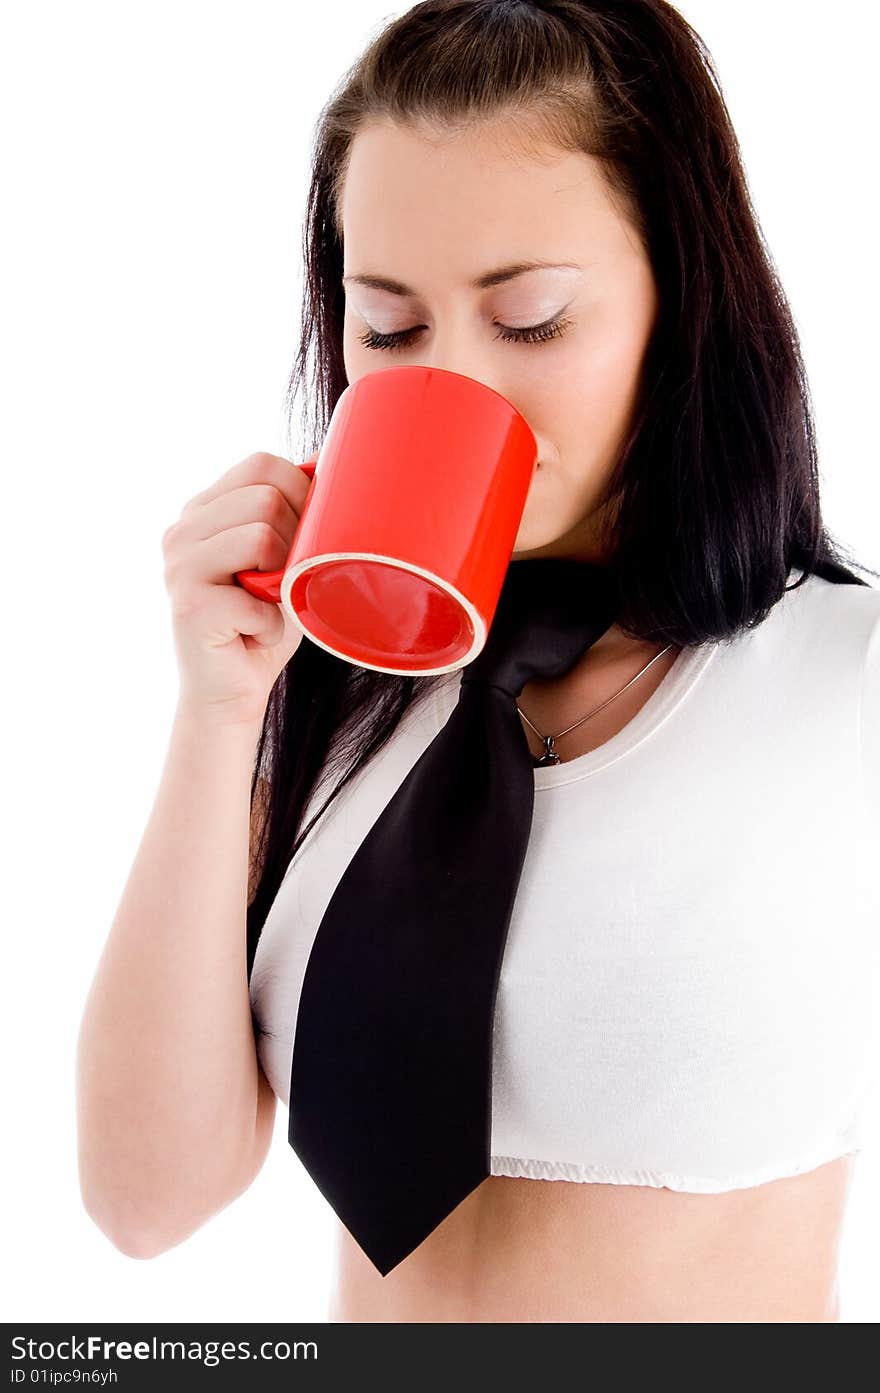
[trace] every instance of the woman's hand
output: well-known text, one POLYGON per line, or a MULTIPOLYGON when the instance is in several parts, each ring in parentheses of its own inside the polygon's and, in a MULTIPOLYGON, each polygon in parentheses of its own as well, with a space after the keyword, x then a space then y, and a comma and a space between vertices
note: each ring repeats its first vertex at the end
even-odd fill
POLYGON ((190 707, 231 722, 261 723, 272 687, 304 636, 279 605, 253 596, 234 579, 236 571, 251 569, 274 570, 285 565, 312 480, 287 459, 259 451, 232 467, 211 486, 185 503, 179 519, 163 533, 164 583, 170 597, 182 701, 190 707))

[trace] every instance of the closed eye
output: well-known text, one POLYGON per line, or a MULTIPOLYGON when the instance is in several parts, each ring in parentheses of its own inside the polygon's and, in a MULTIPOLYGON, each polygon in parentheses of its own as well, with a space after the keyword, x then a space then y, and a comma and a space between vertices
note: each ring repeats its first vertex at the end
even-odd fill
MULTIPOLYGON (((510 342, 534 344, 546 342, 562 335, 568 328, 572 321, 561 316, 538 325, 521 328, 512 328, 502 325, 497 325, 498 332, 492 337, 510 342)), ((359 342, 369 349, 384 350, 402 349, 409 346, 425 326, 415 326, 410 329, 388 333, 381 333, 369 328, 359 336, 359 342)))

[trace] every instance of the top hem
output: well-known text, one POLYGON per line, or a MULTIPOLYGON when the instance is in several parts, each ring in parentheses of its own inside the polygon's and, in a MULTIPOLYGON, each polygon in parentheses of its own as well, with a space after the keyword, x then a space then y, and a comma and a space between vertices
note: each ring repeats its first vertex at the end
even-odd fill
POLYGON ((570 1162, 492 1155, 490 1175, 542 1180, 565 1180, 577 1183, 605 1183, 670 1189, 677 1191, 704 1193, 719 1193, 737 1189, 749 1188, 777 1179, 792 1177, 844 1156, 854 1156, 863 1150, 863 1144, 859 1142, 833 1145, 820 1149, 802 1160, 763 1168, 735 1176, 722 1178, 634 1168, 618 1169, 600 1165, 587 1165, 570 1162))

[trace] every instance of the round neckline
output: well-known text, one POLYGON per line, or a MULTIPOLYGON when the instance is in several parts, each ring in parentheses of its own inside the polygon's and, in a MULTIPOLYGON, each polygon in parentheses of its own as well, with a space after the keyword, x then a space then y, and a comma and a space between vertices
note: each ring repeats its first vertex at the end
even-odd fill
MULTIPOLYGON (((583 779, 604 769, 638 746, 669 718, 697 683, 721 645, 710 641, 700 645, 683 647, 661 681, 635 716, 614 735, 595 749, 562 763, 533 768, 536 791, 583 779)), ((438 684, 432 696, 433 713, 439 730, 455 704, 461 677, 460 668, 444 683, 438 684), (445 716, 443 703, 454 693, 456 697, 449 704, 445 716)))

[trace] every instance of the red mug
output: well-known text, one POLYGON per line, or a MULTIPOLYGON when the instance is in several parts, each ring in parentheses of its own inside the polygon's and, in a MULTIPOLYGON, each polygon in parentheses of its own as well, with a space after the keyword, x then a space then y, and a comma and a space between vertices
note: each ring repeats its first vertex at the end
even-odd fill
POLYGON ((286 563, 280 571, 239 571, 234 578, 253 595, 281 604, 307 638, 338 657, 368 669, 404 675, 433 675, 456 670, 471 662, 483 649, 511 557, 537 459, 537 441, 525 418, 502 394, 467 376, 436 367, 398 365, 370 372, 345 388, 337 402, 319 452, 299 467, 313 478, 286 563))

